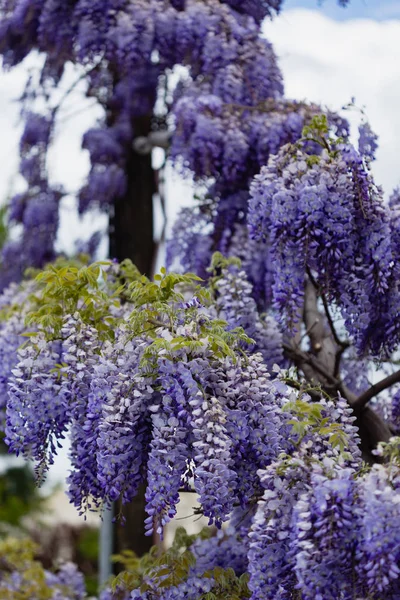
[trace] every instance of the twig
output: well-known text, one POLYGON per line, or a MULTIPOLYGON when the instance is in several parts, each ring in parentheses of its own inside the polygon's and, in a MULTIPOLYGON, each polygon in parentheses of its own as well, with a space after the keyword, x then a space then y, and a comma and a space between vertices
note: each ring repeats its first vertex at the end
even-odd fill
POLYGON ((58 112, 65 101, 78 85, 82 81, 90 74, 96 70, 101 64, 101 60, 80 75, 73 82, 66 90, 61 98, 56 105, 52 110, 52 116, 53 120, 58 112))
POLYGON ((327 300, 325 295, 322 291, 320 286, 313 276, 310 269, 307 267, 307 273, 310 280, 316 290, 320 296, 322 300, 324 308, 325 313, 335 342, 339 346, 344 350, 348 348, 350 344, 347 340, 343 341, 338 336, 332 316, 330 312, 327 300))
MULTIPOLYGON (((283 380, 288 386, 293 388, 297 390, 302 390, 302 384, 299 382, 290 379, 284 378, 283 380)), ((309 388, 306 388, 304 391, 316 402, 320 401, 321 397, 321 394, 320 394, 316 391, 309 388)))

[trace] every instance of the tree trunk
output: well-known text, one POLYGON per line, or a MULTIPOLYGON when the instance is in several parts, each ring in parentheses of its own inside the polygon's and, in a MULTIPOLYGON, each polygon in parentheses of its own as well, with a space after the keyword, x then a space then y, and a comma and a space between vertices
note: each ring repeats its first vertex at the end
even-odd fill
MULTIPOLYGON (((130 147, 127 158, 127 174, 128 182, 126 195, 115 203, 110 219, 109 237, 110 243, 110 256, 119 260, 130 258, 142 273, 152 277, 155 258, 154 228, 153 219, 153 196, 156 190, 155 174, 152 168, 152 160, 151 153, 144 155, 138 154, 134 149, 130 147)), ((134 551, 139 557, 148 552, 154 542, 152 538, 144 535, 145 507, 145 486, 142 485, 136 498, 127 506, 118 501, 114 507, 114 513, 117 517, 114 527, 114 536, 113 545, 115 554, 127 549, 134 551)), ((151 127, 151 116, 136 118, 134 124, 135 136, 147 136, 151 127)), ((118 564, 114 569, 118 572, 118 564)))
MULTIPOLYGON (((153 215, 153 196, 155 192, 155 178, 152 166, 151 153, 144 155, 137 154, 134 149, 130 147, 127 159, 127 174, 128 182, 126 195, 115 202, 110 220, 109 236, 110 240, 110 256, 119 260, 130 259, 142 273, 151 277, 154 263, 155 245, 153 237, 154 232, 153 215)), ((151 118, 146 116, 136 119, 134 124, 135 136, 147 136, 150 130, 151 118)))

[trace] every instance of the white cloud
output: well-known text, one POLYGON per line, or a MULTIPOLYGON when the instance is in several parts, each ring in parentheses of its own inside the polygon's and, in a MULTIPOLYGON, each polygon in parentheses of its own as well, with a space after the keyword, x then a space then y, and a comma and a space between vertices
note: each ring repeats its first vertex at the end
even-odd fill
MULTIPOLYGON (((386 21, 378 22, 368 19, 361 19, 338 22, 330 19, 313 10, 297 9, 283 12, 281 16, 265 24, 264 30, 267 37, 273 44, 280 61, 285 80, 286 95, 291 98, 312 100, 337 110, 350 101, 351 97, 355 97, 358 106, 365 106, 371 125, 378 135, 380 146, 373 169, 377 181, 389 193, 400 181, 400 165, 398 157, 398 149, 400 137, 400 80, 399 76, 400 62, 400 21, 386 21)), ((348 115, 353 123, 355 116, 348 115)))

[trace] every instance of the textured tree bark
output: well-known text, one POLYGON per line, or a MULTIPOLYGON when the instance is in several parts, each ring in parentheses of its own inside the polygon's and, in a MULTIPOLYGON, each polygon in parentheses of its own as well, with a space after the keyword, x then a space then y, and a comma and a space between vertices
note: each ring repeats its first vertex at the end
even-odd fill
MULTIPOLYGON (((116 520, 114 528, 114 552, 119 553, 125 550, 131 550, 138 556, 142 556, 149 551, 152 546, 155 545, 155 539, 151 536, 145 536, 144 520, 147 516, 145 510, 145 486, 142 485, 136 497, 128 504, 122 505, 121 500, 117 502, 115 508, 118 514, 122 515, 123 519, 119 518, 116 520)), ((116 563, 114 571, 116 573, 120 570, 120 566, 116 563)))
MULTIPOLYGON (((305 292, 303 318, 310 342, 310 352, 306 353, 294 346, 288 349, 292 359, 303 372, 308 381, 318 383, 330 394, 340 392, 353 408, 357 421, 361 443, 360 445, 364 460, 369 463, 378 462, 377 458, 372 452, 380 441, 387 442, 392 434, 389 427, 377 413, 363 403, 358 401, 357 396, 344 386, 340 379, 340 374, 335 373, 338 367, 337 358, 340 349, 337 334, 333 335, 328 323, 327 317, 318 310, 318 293, 311 281, 307 281, 305 292)), ((397 381, 396 375, 392 378, 397 381)))
MULTIPOLYGON (((152 165, 151 152, 147 154, 139 154, 133 147, 128 150, 127 161, 127 174, 128 182, 126 195, 115 203, 113 213, 110 218, 109 238, 110 242, 110 256, 119 260, 129 258, 143 274, 151 277, 153 273, 156 246, 154 242, 153 197, 156 190, 156 180, 152 165)), ((147 552, 154 543, 153 537, 144 536, 145 506, 145 486, 141 486, 137 496, 130 504, 124 505, 119 501, 114 507, 114 513, 116 517, 113 545, 115 554, 128 549, 141 556, 147 552)), ((151 115, 135 119, 133 124, 136 137, 149 134, 151 126, 151 115)), ((115 572, 118 572, 119 565, 115 564, 115 572)))
MULTIPOLYGON (((138 153, 132 148, 128 149, 127 164, 127 174, 128 182, 126 195, 115 202, 110 220, 109 236, 110 240, 110 256, 119 260, 130 258, 140 271, 148 276, 152 275, 155 253, 153 214, 153 196, 156 190, 155 175, 152 166, 151 152, 144 155, 138 153)), ((151 117, 147 116, 135 119, 134 124, 135 135, 142 135, 150 131, 151 117)))

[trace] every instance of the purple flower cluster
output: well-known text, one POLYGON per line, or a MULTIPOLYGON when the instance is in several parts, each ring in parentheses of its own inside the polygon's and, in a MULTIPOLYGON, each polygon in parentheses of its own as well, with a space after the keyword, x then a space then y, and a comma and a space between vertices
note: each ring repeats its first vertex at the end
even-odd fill
POLYGON ((313 465, 308 490, 299 497, 293 512, 293 532, 295 539, 295 572, 304 600, 334 600, 352 597, 353 585, 352 578, 354 565, 353 561, 358 530, 357 486, 352 469, 339 469, 335 471, 326 460, 324 465, 313 465))
POLYGON ((153 600, 155 597, 158 600, 196 600, 212 591, 216 584, 213 578, 200 578, 196 576, 190 577, 181 583, 175 586, 160 590, 157 585, 157 584, 150 581, 146 582, 150 587, 149 591, 143 592, 139 590, 134 590, 131 594, 130 599, 135 600, 153 600))
POLYGON ((54 587, 59 586, 60 590, 58 596, 56 591, 54 594, 54 600, 70 600, 83 600, 87 598, 85 581, 82 573, 78 569, 76 565, 72 563, 65 563, 60 568, 57 573, 46 573, 46 584, 50 587, 54 587), (67 590, 67 596, 64 596, 63 590, 67 590))
POLYGON ((35 457, 38 472, 41 477, 48 464, 51 464, 57 449, 57 440, 64 438, 68 422, 67 407, 60 378, 52 371, 60 361, 59 349, 53 343, 45 341, 44 336, 38 334, 26 348, 18 348, 18 363, 12 371, 12 375, 9 380, 6 427, 6 442, 9 446, 11 451, 18 455, 22 454, 27 457, 35 457))
POLYGON ((370 384, 368 377, 369 373, 369 364, 367 360, 363 360, 357 356, 354 350, 347 351, 342 358, 340 367, 341 373, 341 377, 347 388, 354 393, 358 395, 365 391, 369 388, 370 384))
POLYGON ((233 460, 231 454, 232 443, 225 426, 225 411, 216 397, 204 397, 200 391, 191 399, 190 403, 193 414, 193 442, 195 470, 195 488, 199 495, 199 499, 205 516, 209 517, 209 525, 215 523, 218 528, 222 522, 227 519, 233 507, 236 478, 233 469, 233 460))
POLYGON ((368 122, 363 122, 359 128, 359 134, 358 147, 360 154, 364 156, 366 159, 371 160, 375 159, 376 150, 378 149, 378 142, 377 144, 378 136, 374 132, 368 122))
POLYGON ((50 600, 85 600, 88 598, 83 574, 79 571, 76 565, 72 563, 65 563, 61 565, 57 572, 46 571, 37 564, 33 569, 31 560, 24 563, 26 564, 18 565, 18 569, 12 570, 3 567, 0 576, 0 597, 7 600, 20 597, 27 597, 27 593, 32 598, 47 598, 50 600))
MULTIPOLYGON (((206 539, 198 538, 191 544, 189 549, 193 556, 195 563, 191 566, 187 578, 177 585, 169 587, 158 587, 152 576, 146 577, 146 583, 150 589, 144 593, 134 589, 130 598, 138 600, 151 600, 155 598, 159 600, 196 600, 209 592, 222 593, 230 593, 226 590, 221 589, 221 582, 216 580, 211 573, 214 569, 232 569, 238 577, 246 572, 247 566, 246 548, 238 536, 219 531, 215 536, 206 539)), ((119 600, 118 593, 114 596, 101 596, 99 600, 119 600)), ((121 600, 125 600, 124 595, 121 600)))
MULTIPOLYGON (((227 532, 193 544, 194 565, 179 585, 159 589, 150 576, 148 592, 131 591, 130 598, 191 599, 220 588, 217 578, 201 576, 214 568, 233 568, 237 576, 249 572, 252 600, 268 598, 351 600, 369 596, 371 600, 394 599, 399 592, 400 529, 398 467, 394 464, 376 467, 363 476, 354 415, 344 399, 321 399, 317 408, 321 426, 296 427, 305 416, 293 409, 299 393, 283 383, 284 374, 275 369, 275 379, 271 380, 261 354, 248 353, 234 344, 235 356, 222 356, 212 349, 212 341, 200 327, 222 309, 217 296, 216 305, 207 308, 195 297, 177 301, 174 312, 160 314, 155 338, 144 331, 134 334, 132 327, 136 314, 128 304, 112 304, 111 313, 117 318, 112 340, 104 340, 97 329, 84 322, 78 312, 63 319, 59 342, 47 342, 39 331, 27 346, 18 349, 18 363, 9 382, 9 399, 7 409, 7 439, 12 449, 34 459, 42 472, 57 450, 57 442, 70 426, 73 470, 69 479, 70 499, 82 510, 120 498, 127 502, 134 497, 140 484, 146 483, 147 527, 149 534, 155 527, 162 535, 163 527, 175 516, 181 488, 196 491, 204 514, 219 527, 232 516, 227 532), (332 435, 340 431, 344 448, 333 444, 332 435)), ((250 295, 250 287, 240 269, 233 266, 213 282, 219 293, 227 298, 226 317, 245 327, 254 326, 255 304, 250 295)), ((84 598, 83 588, 77 578, 75 597, 84 598)), ((13 287, 0 300, 3 307, 9 302, 13 287)), ((301 403, 311 403, 311 399, 302 391, 301 403)), ((62 581, 75 581, 67 570, 62 581)), ((114 597, 106 590, 103 598, 114 597)))
POLYGON ((4 290, 0 297, 0 310, 5 311, 9 310, 13 308, 12 312, 5 319, 0 322, 0 413, 4 418, 8 397, 8 382, 14 368, 18 361, 18 356, 17 352, 20 345, 25 341, 21 334, 26 332, 25 320, 26 312, 26 301, 33 288, 31 284, 25 282, 22 286, 18 286, 14 283, 4 290))
POLYGON ((167 353, 161 348, 151 368, 141 360, 153 341, 150 336, 132 336, 131 309, 128 305, 113 306, 112 311, 120 319, 114 330, 113 341, 105 341, 98 330, 83 321, 78 313, 66 316, 61 327, 59 342, 47 341, 42 333, 38 333, 27 346, 18 350, 16 365, 8 382, 8 391, 6 437, 11 450, 34 459, 41 476, 57 451, 57 442, 64 437, 67 427, 70 431, 72 468, 68 479, 69 497, 82 513, 103 502, 108 504, 120 498, 127 503, 136 495, 139 485, 146 483, 147 528, 150 534, 154 526, 162 534, 163 527, 175 514, 181 488, 194 487, 206 516, 219 527, 228 519, 235 503, 246 506, 258 489, 257 469, 267 467, 280 450, 279 407, 288 393, 285 386, 279 391, 270 380, 261 356, 256 354, 231 358, 215 357, 206 335, 189 351, 190 344, 200 336, 200 323, 215 316, 215 308, 209 308, 209 318, 203 305, 195 298, 178 304, 173 323, 168 319, 157 335, 166 341, 176 338, 187 342, 167 353))
POLYGON ((275 12, 279 13, 282 4, 282 0, 233 0, 223 0, 237 11, 252 16, 255 20, 260 21, 267 16, 273 16, 275 12))
POLYGON ((222 93, 215 94, 203 85, 198 91, 193 85, 177 99, 174 113, 176 124, 171 151, 172 158, 176 158, 179 166, 181 161, 183 166, 193 172, 197 180, 212 177, 218 181, 218 189, 225 195, 231 195, 233 189, 248 189, 248 182, 268 160, 269 156, 278 152, 281 146, 299 139, 307 117, 314 112, 315 108, 293 102, 275 99, 270 94, 253 102, 253 106, 260 102, 265 102, 256 110, 248 110, 240 99, 230 98, 224 99, 222 93))
POLYGON ((268 598, 294 599, 296 595, 305 600, 339 599, 343 600, 365 597, 376 599, 397 597, 399 572, 397 564, 399 555, 398 494, 388 483, 386 471, 380 466, 363 478, 358 478, 354 470, 333 459, 318 459, 317 455, 308 456, 303 452, 293 456, 289 462, 275 463, 260 475, 265 490, 263 498, 259 503, 250 534, 249 565, 252 600, 268 598))
POLYGON ((393 394, 391 400, 391 410, 390 421, 396 432, 397 435, 400 430, 400 391, 398 388, 393 394))
POLYGON ((51 186, 47 180, 46 163, 46 154, 50 139, 52 120, 44 116, 31 112, 26 115, 25 127, 20 142, 20 170, 27 183, 27 191, 17 194, 11 199, 10 208, 10 219, 12 223, 20 223, 24 226, 21 236, 15 241, 7 241, 2 249, 1 285, 2 289, 11 281, 20 280, 25 269, 30 266, 40 267, 54 258, 54 245, 58 229, 59 215, 59 203, 63 194, 61 190, 51 186))
POLYGON ((199 277, 208 278, 207 269, 211 261, 212 253, 212 240, 209 233, 212 228, 211 215, 201 211, 198 207, 184 207, 180 212, 177 220, 172 229, 171 237, 167 245, 167 252, 166 261, 167 267, 196 273, 199 277))
POLYGON ((241 538, 237 535, 236 531, 227 533, 219 530, 216 535, 206 539, 198 538, 193 544, 190 549, 196 559, 196 563, 191 570, 191 574, 201 576, 208 570, 218 567, 225 569, 232 568, 238 576, 239 576, 247 571, 247 560, 246 547, 242 542, 241 538))
POLYGON ((353 336, 359 351, 368 349, 377 354, 382 348, 391 349, 396 342, 399 293, 394 267, 394 249, 391 242, 390 218, 382 203, 382 193, 374 185, 360 155, 349 145, 340 145, 333 152, 325 152, 311 162, 306 151, 285 147, 265 166, 252 184, 248 221, 251 238, 269 240, 273 265, 273 291, 274 303, 289 327, 295 326, 302 306, 306 272, 313 271, 324 293, 340 307, 347 329, 353 336))
MULTIPOLYGON (((249 110, 232 100, 224 102, 220 95, 213 95, 211 87, 204 84, 198 89, 191 84, 184 92, 179 87, 174 109, 175 130, 172 140, 171 155, 177 167, 185 172, 189 170, 196 180, 208 187, 206 198, 196 207, 183 209, 176 220, 170 240, 167 245, 168 265, 176 264, 178 259, 184 269, 193 269, 204 277, 212 251, 219 251, 226 255, 239 257, 253 287, 253 295, 260 310, 270 308, 272 296, 272 272, 271 263, 274 259, 268 239, 249 239, 246 228, 250 183, 253 177, 283 145, 299 140, 304 125, 322 109, 314 105, 308 105, 275 98, 268 98, 260 105, 249 110)), ((348 124, 335 114, 329 113, 327 117, 332 132, 344 138, 348 138, 348 124)), ((307 149, 320 153, 322 149, 316 144, 307 143, 307 149)))
POLYGON ((257 309, 257 305, 252 295, 252 286, 247 280, 245 272, 237 267, 233 266, 228 268, 218 280, 216 284, 217 293, 216 306, 219 315, 227 321, 229 328, 242 327, 247 335, 255 341, 250 351, 260 352, 269 370, 276 364, 281 365, 283 360, 282 345, 282 337, 276 322, 272 316, 261 317, 257 309))
POLYGON ((259 502, 249 535, 250 541, 248 556, 249 564, 250 582, 249 586, 252 592, 252 600, 263 600, 267 598, 283 600, 290 599, 296 583, 293 565, 293 539, 291 535, 292 512, 297 499, 306 489, 309 472, 309 466, 299 457, 280 474, 278 461, 260 473, 261 483, 264 489, 263 497, 259 502))
POLYGON ((361 533, 358 537, 356 553, 357 566, 356 568, 364 593, 368 592, 374 598, 391 597, 390 592, 400 593, 400 586, 398 580, 400 572, 399 568, 400 552, 400 496, 398 490, 393 489, 386 470, 381 467, 375 467, 372 471, 364 480, 359 493, 362 510, 361 523, 361 533))
MULTIPOLYGON (((254 140, 240 132, 241 112, 228 118, 229 128, 218 126, 205 107, 229 103, 254 106, 269 99, 280 98, 283 90, 281 77, 271 45, 259 35, 261 18, 280 9, 278 0, 251 0, 245 3, 195 0, 180 1, 140 0, 130 3, 121 1, 93 0, 66 3, 61 0, 23 0, 0 7, 0 49, 6 66, 14 66, 33 50, 40 50, 46 57, 40 80, 46 99, 59 84, 66 64, 96 65, 87 72, 88 94, 96 98, 106 111, 105 121, 100 127, 88 131, 83 138, 83 147, 89 151, 92 164, 88 179, 78 196, 81 213, 94 205, 106 210, 125 194, 127 189, 126 170, 134 137, 142 135, 140 119, 152 115, 155 109, 159 76, 179 63, 188 67, 194 95, 178 99, 174 111, 177 133, 187 129, 184 100, 194 103, 194 134, 184 144, 179 133, 173 146, 172 155, 195 168, 196 178, 210 172, 210 160, 225 172, 225 178, 246 181, 249 169, 253 175, 259 167, 249 155, 251 143, 256 148, 254 140), (192 145, 197 144, 199 156, 191 158, 192 145), (222 132, 228 141, 221 155, 222 132), (200 111, 197 102, 205 105, 200 111)), ((36 114, 25 109, 26 128, 21 139, 21 171, 29 185, 29 194, 14 197, 11 214, 25 225, 26 239, 17 248, 24 256, 18 269, 4 276, 7 282, 22 272, 27 260, 38 266, 51 259, 58 225, 58 204, 61 192, 51 189, 46 182, 46 154, 55 118, 36 114), (32 209, 25 220, 26 207, 31 204, 32 209), (40 255, 37 250, 39 243, 44 249, 40 255)), ((23 100, 33 107, 37 93, 30 84, 23 100)), ((6 270, 10 252, 7 247, 3 259, 6 270)), ((291 124, 283 140, 292 141, 291 124)), ((297 139, 302 123, 295 125, 297 139)), ((259 144, 269 146, 260 137, 259 144)))
MULTIPOLYGON (((329 434, 310 430, 300 440, 285 422, 284 414, 281 420, 281 434, 286 440, 285 452, 266 468, 258 472, 264 491, 251 525, 248 555, 252 600, 267 598, 289 600, 296 598, 296 589, 301 591, 303 600, 314 598, 348 599, 353 597, 345 594, 346 589, 352 590, 355 564, 351 560, 356 550, 355 541, 359 534, 359 494, 356 476, 361 464, 361 458, 353 416, 346 402, 340 399, 336 402, 322 400, 323 409, 321 415, 327 422, 339 424, 348 439, 346 454, 342 455, 338 448, 332 446, 329 434), (338 574, 329 579, 331 570, 338 574)), ((293 415, 287 413, 286 419, 295 420, 293 415)), ((282 396, 282 408, 285 409, 285 398, 282 396)))

